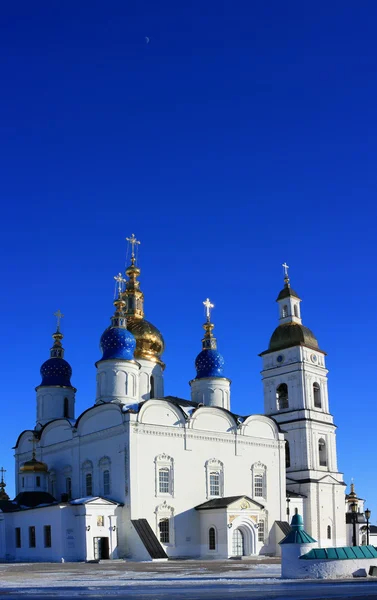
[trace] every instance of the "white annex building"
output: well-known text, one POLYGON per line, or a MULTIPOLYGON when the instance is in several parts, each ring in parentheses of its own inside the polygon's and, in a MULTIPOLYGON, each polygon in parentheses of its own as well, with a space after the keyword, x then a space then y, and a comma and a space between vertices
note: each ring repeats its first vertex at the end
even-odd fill
POLYGON ((262 352, 265 415, 240 416, 231 409, 231 382, 224 374, 224 363, 214 336, 210 300, 205 301, 207 316, 201 350, 195 361, 196 377, 192 379, 190 400, 164 395, 164 340, 159 330, 144 318, 144 302, 134 250, 137 239, 131 236, 132 258, 124 279, 118 275, 118 294, 110 326, 103 332, 100 343, 102 355, 96 364, 97 391, 95 401, 80 415, 75 414, 75 389, 71 383, 72 369, 64 357, 60 327, 60 312, 49 359, 41 367, 42 381, 36 389, 36 423, 19 435, 15 446, 16 498, 11 502, 0 483, 0 560, 70 561, 123 558, 140 559, 175 557, 223 558, 257 554, 279 554, 279 542, 289 530, 287 518, 296 507, 303 516, 308 531, 323 547, 346 544, 345 486, 337 465, 335 428, 329 406, 325 357, 313 333, 302 324, 299 295, 291 288, 286 266, 284 287, 278 296, 279 323, 271 337, 268 349, 262 352))

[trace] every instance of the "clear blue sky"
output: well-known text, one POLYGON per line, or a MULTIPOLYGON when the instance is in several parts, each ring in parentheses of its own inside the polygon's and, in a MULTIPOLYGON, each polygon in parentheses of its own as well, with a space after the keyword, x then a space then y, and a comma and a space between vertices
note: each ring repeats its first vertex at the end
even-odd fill
POLYGON ((54 324, 53 312, 59 308, 66 314, 63 324, 66 357, 72 365, 78 413, 94 403, 95 373, 99 339, 112 314, 113 276, 124 267, 126 248, 124 238, 134 232, 141 241, 140 262, 147 317, 161 329, 166 341, 166 393, 188 398, 194 360, 202 344, 203 301, 208 295, 216 305, 213 315, 219 344, 232 385, 232 409, 242 414, 264 411, 258 353, 265 350, 278 318, 275 298, 283 283, 281 262, 289 262, 293 287, 301 294, 303 322, 313 329, 328 357, 331 409, 338 427, 338 465, 348 483, 353 475, 358 493, 368 500, 374 523, 377 519, 377 484, 373 475, 376 456, 376 271, 377 3, 370 1, 301 2, 197 1, 22 2, 2 4, 0 17, 1 220, 2 280, 1 307, 2 427, 1 462, 8 470, 8 491, 13 492, 12 448, 20 431, 35 424, 35 386, 40 383, 39 367, 48 356, 54 324))

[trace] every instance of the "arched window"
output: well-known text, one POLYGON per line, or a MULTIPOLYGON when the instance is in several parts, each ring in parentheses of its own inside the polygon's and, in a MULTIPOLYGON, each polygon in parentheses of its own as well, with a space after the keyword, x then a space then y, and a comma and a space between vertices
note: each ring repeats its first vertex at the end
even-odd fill
POLYGON ((64 400, 64 417, 69 417, 69 401, 67 397, 65 397, 64 400))
POLYGON ((327 539, 331 539, 331 527, 329 524, 327 527, 327 539))
POLYGON ((91 473, 87 473, 85 477, 86 492, 86 496, 92 496, 93 489, 92 486, 92 475, 91 473))
POLYGON ((318 383, 314 383, 313 386, 313 387, 314 407, 319 408, 321 408, 321 394, 320 387, 318 383))
POLYGON ((155 396, 155 384, 154 377, 152 374, 150 377, 150 398, 154 398, 155 396))
POLYGON ((286 439, 285 450, 285 464, 286 468, 289 468, 291 463, 290 454, 290 446, 288 441, 286 439))
POLYGON ((320 466, 327 466, 327 458, 326 445, 325 441, 321 438, 318 443, 319 457, 319 462, 320 466))
POLYGON ((276 393, 277 405, 278 410, 286 409, 289 408, 288 393, 288 388, 287 384, 283 383, 277 387, 276 393))
POLYGON ((288 306, 286 305, 284 305, 282 309, 282 318, 284 318, 288 317, 288 306))
POLYGON ((69 501, 72 497, 72 481, 71 477, 67 477, 66 480, 66 493, 68 497, 69 501))
POLYGON ((104 472, 103 470, 103 485, 104 495, 106 496, 110 494, 110 472, 109 470, 105 470, 104 472))
POLYGON ((216 550, 216 534, 214 526, 209 529, 209 550, 216 550))
POLYGON ((209 484, 210 496, 220 496, 220 473, 218 472, 212 472, 214 471, 210 472, 209 480, 209 484))
POLYGON ((296 303, 294 306, 294 313, 295 317, 299 317, 299 313, 298 306, 296 303))

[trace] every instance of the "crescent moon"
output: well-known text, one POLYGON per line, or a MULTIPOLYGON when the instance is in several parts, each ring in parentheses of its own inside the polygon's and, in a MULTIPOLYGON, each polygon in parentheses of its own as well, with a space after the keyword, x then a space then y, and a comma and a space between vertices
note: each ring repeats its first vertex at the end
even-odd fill
POLYGON ((147 44, 150 42, 150 38, 149 37, 145 37, 145 40, 147 44))

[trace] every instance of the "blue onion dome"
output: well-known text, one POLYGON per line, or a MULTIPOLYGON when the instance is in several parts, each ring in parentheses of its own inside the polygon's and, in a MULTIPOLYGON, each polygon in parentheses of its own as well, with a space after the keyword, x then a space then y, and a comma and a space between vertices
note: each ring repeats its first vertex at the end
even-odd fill
POLYGON ((61 341, 63 337, 58 325, 57 331, 53 334, 54 344, 50 351, 50 358, 42 364, 40 371, 42 379, 40 386, 51 386, 72 387, 70 379, 72 375, 72 370, 70 365, 64 358, 64 350, 61 341))
POLYGON ((100 348, 103 354, 101 360, 117 359, 130 361, 134 359, 134 354, 136 346, 136 340, 134 336, 127 328, 127 320, 124 311, 124 301, 119 298, 114 302, 116 308, 115 315, 111 318, 111 324, 103 333, 100 340, 100 348))
POLYGON ((208 299, 203 303, 206 307, 207 311, 207 320, 203 327, 205 331, 204 337, 202 340, 202 350, 196 358, 195 363, 197 374, 196 378, 219 377, 223 377, 224 363, 224 359, 217 349, 217 341, 213 334, 214 324, 210 322, 210 311, 213 306, 208 299))
POLYGON ((197 378, 214 377, 223 377, 224 363, 224 359, 222 355, 216 350, 212 349, 203 349, 198 355, 195 361, 195 366, 197 373, 197 378))

